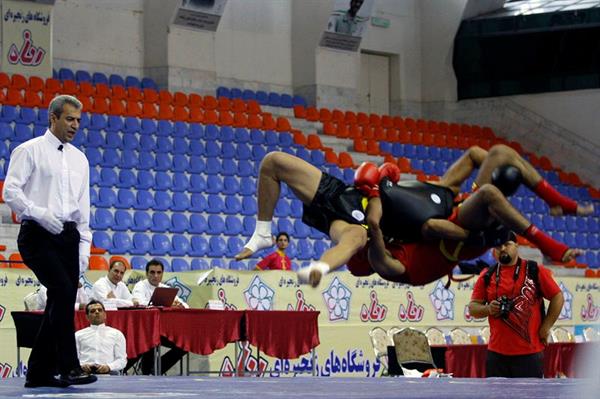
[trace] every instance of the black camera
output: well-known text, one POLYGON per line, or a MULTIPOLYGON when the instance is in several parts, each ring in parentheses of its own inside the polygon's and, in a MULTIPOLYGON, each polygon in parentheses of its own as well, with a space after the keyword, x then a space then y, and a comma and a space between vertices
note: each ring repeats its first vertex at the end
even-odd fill
POLYGON ((504 319, 508 318, 509 313, 511 310, 513 306, 513 301, 506 296, 504 295, 497 299, 500 304, 500 317, 504 318, 504 319))

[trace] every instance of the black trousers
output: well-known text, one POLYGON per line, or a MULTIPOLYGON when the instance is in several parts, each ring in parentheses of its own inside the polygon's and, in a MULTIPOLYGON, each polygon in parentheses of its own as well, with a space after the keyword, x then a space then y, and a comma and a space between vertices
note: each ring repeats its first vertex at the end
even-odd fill
MULTIPOLYGON (((161 336, 161 345, 172 349, 161 356, 161 373, 164 374, 172 367, 184 357, 187 352, 179 347, 175 346, 172 342, 161 336)), ((154 366, 154 349, 153 349, 133 359, 128 359, 128 362, 124 370, 126 372, 132 367, 141 359, 141 372, 145 375, 151 375, 155 373, 154 366)))
POLYGON ((529 378, 543 378, 543 352, 524 355, 504 355, 494 352, 488 350, 486 362, 486 377, 529 378))
POLYGON ((41 325, 37 335, 36 340, 28 361, 28 378, 38 379, 52 376, 58 373, 64 374, 79 366, 75 340, 74 311, 79 273, 79 244, 80 236, 74 222, 65 223, 63 233, 54 236, 34 221, 23 221, 18 237, 18 247, 25 264, 32 270, 42 285, 47 288, 47 302, 41 325))

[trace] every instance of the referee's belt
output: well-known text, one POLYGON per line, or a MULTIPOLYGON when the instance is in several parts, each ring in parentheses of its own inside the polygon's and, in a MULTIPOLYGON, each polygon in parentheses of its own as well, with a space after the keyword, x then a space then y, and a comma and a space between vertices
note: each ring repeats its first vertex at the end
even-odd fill
MULTIPOLYGON (((76 222, 69 221, 63 223, 63 231, 67 231, 76 230, 77 226, 76 222)), ((33 220, 27 219, 28 220, 23 220, 21 223, 22 226, 41 226, 39 223, 33 220)))

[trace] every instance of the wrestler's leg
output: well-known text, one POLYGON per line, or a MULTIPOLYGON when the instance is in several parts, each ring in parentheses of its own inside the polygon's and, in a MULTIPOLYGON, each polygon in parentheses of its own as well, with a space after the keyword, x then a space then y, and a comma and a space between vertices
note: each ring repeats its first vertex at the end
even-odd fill
POLYGON ((511 205, 498 188, 490 184, 484 184, 480 189, 464 201, 458 212, 457 223, 464 228, 471 230, 483 230, 494 220, 523 236, 533 243, 544 253, 556 261, 567 262, 582 254, 580 250, 572 249, 548 236, 529 221, 511 205))
POLYGON ((487 151, 480 147, 476 146, 472 146, 463 153, 460 158, 451 165, 439 181, 439 184, 450 188, 456 193, 458 193, 462 184, 471 174, 474 169, 479 168, 486 158, 487 154, 487 151))
POLYGON ((448 239, 461 241, 467 239, 469 236, 469 231, 446 219, 428 219, 421 228, 421 234, 425 240, 440 239, 448 239))
POLYGON ((478 174, 475 181, 478 187, 491 182, 492 172, 498 167, 504 165, 511 165, 517 167, 520 171, 522 175, 524 184, 550 205, 550 214, 557 215, 565 213, 575 214, 584 216, 593 213, 593 207, 591 204, 587 205, 579 205, 571 199, 561 194, 557 191, 546 181, 542 177, 531 164, 519 155, 515 150, 508 146, 499 144, 490 148, 486 157, 480 165, 478 174))
POLYGON ((319 169, 299 158, 283 152, 271 152, 264 157, 261 163, 258 182, 257 196, 258 210, 258 219, 255 231, 243 250, 235 256, 236 260, 245 259, 258 250, 272 246, 271 227, 271 222, 276 204, 280 194, 280 186, 283 181, 303 203, 308 204, 312 201, 317 191, 322 173, 319 169))
POLYGON ((324 252, 319 261, 311 263, 309 267, 302 269, 298 272, 298 278, 301 283, 310 283, 314 288, 318 285, 322 277, 329 272, 337 269, 348 262, 351 257, 366 245, 367 241, 367 231, 363 226, 351 224, 341 220, 336 220, 331 224, 329 236, 334 244, 331 248, 324 252))

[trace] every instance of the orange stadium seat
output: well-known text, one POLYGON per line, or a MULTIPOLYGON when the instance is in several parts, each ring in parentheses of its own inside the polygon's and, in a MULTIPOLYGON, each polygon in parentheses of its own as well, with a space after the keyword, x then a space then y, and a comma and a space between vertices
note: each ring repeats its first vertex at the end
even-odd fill
MULTIPOLYGON (((219 111, 219 115, 218 124, 225 126, 231 126, 233 123, 233 117, 232 113, 226 110, 219 111)), ((221 98, 219 99, 223 98, 225 97, 219 97, 221 98)))
POLYGON ((357 119, 356 122, 357 124, 362 126, 370 124, 369 123, 369 118, 367 114, 363 112, 358 112, 356 115, 357 119))
POLYGON ((168 90, 164 90, 164 89, 159 91, 158 96, 158 101, 160 105, 166 104, 171 105, 173 101, 173 95, 168 90))
POLYGON ((247 103, 247 110, 248 114, 258 114, 262 112, 260 105, 256 100, 249 100, 247 103))
MULTIPOLYGON (((82 110, 85 112, 91 112, 92 108, 92 101, 90 97, 84 96, 79 96, 78 98, 82 104, 82 110)), ((42 103, 44 103, 46 99, 42 99, 42 103)), ((47 100, 49 101, 53 98, 51 97, 47 100)), ((46 107, 48 106, 47 104, 46 107)))
POLYGON ((347 111, 346 110, 344 119, 346 123, 346 124, 350 125, 358 123, 357 122, 357 118, 355 113, 351 111, 347 111))
POLYGON ((174 93, 173 98, 173 105, 176 106, 187 106, 188 102, 188 96, 184 93, 179 91, 174 93))
POLYGON ((404 119, 404 125, 408 130, 412 132, 417 130, 416 123, 416 121, 412 118, 409 117, 404 119))
POLYGON ((71 80, 64 80, 62 83, 62 93, 71 95, 76 96, 79 94, 79 87, 75 81, 71 80))
POLYGON ((326 150, 325 153, 325 162, 329 164, 337 165, 338 161, 338 158, 336 154, 333 150, 326 150))
POLYGON ((438 123, 439 131, 440 133, 445 134, 447 135, 449 131, 449 127, 447 122, 446 122, 443 121, 438 123))
POLYGON ((387 115, 382 115, 381 118, 381 126, 386 129, 393 128, 393 120, 391 116, 387 115))
POLYGON ((336 131, 335 133, 336 137, 341 138, 348 138, 349 136, 349 130, 348 126, 344 123, 339 123, 336 127, 336 131))
POLYGON ((24 90, 27 88, 28 84, 27 80, 25 76, 20 74, 13 74, 11 77, 10 87, 11 87, 18 90, 24 90))
POLYGON ((168 120, 173 119, 174 114, 173 109, 173 107, 169 104, 171 103, 160 103, 159 106, 158 115, 158 119, 164 120, 168 120))
POLYGON ((10 263, 9 266, 10 268, 19 269, 27 269, 27 267, 23 262, 23 260, 20 254, 20 253, 17 252, 15 253, 10 254, 9 259, 10 263))
POLYGON ((201 108, 191 108, 188 120, 191 123, 203 123, 204 121, 204 114, 201 108))
POLYGON ((141 118, 145 118, 152 119, 157 118, 158 114, 158 111, 155 104, 153 103, 144 102, 142 106, 142 111, 141 118))
POLYGON ((237 128, 246 127, 247 127, 248 123, 248 117, 246 113, 244 112, 235 112, 233 115, 233 126, 237 128))
POLYGON ((125 106, 121 100, 113 98, 110 102, 109 105, 109 109, 107 113, 110 115, 123 115, 125 112, 125 106))
POLYGON ((360 135, 363 139, 373 139, 375 135, 374 136, 374 131, 372 127, 368 125, 363 125, 360 130, 361 130, 360 135))
POLYGON ((306 120, 313 122, 315 122, 319 121, 320 115, 318 110, 314 107, 309 107, 307 108, 306 109, 306 120))
POLYGON ((143 101, 143 93, 141 89, 137 87, 133 86, 126 89, 127 93, 127 99, 130 101, 140 102, 143 101))
POLYGON ((79 91, 80 95, 88 96, 91 97, 95 95, 96 94, 96 90, 94 86, 89 82, 79 82, 79 91))
POLYGON ((142 107, 138 101, 131 100, 127 100, 125 105, 125 109, 124 116, 133 117, 139 117, 142 113, 142 107))
POLYGON ((262 128, 265 130, 274 130, 276 126, 276 122, 275 121, 270 113, 263 113, 262 116, 262 128))
POLYGON ((187 122, 189 119, 189 112, 187 107, 183 106, 175 106, 173 109, 173 120, 183 122, 187 122))
POLYGON ((219 97, 217 100, 218 105, 217 108, 220 111, 229 111, 231 107, 231 102, 229 98, 225 97, 219 97))
POLYGON ((379 142, 375 140, 367 140, 366 145, 366 150, 367 154, 372 155, 381 155, 380 149, 379 146, 379 142))
POLYGON ((126 90, 123 86, 117 85, 116 85, 111 88, 111 99, 125 100, 128 96, 128 94, 126 90))
POLYGON ((94 97, 102 97, 107 98, 111 96, 111 92, 110 88, 107 84, 101 83, 97 83, 95 87, 96 91, 94 97))
POLYGON ((336 125, 332 122, 327 122, 323 124, 323 132, 325 135, 334 136, 336 133, 336 125))
POLYGON ((149 88, 144 88, 143 91, 143 102, 146 103, 150 103, 155 104, 153 103, 158 103, 159 97, 159 95, 157 91, 153 89, 149 88))
POLYGON ((321 108, 319 111, 319 119, 321 123, 323 123, 328 122, 332 120, 332 115, 330 110, 326 108, 321 108))
POLYGON ((337 109, 333 109, 332 111, 331 120, 334 122, 339 123, 343 123, 344 121, 344 114, 341 110, 337 109))
POLYGON ((238 98, 231 100, 231 110, 236 113, 245 112, 247 111, 247 103, 242 100, 238 98))
POLYGON ((41 78, 37 76, 30 76, 28 82, 28 89, 34 91, 39 92, 44 90, 44 80, 41 78))
POLYGON ((412 169, 411 170, 410 160, 406 158, 402 157, 399 157, 397 161, 397 164, 400 169, 401 172, 404 173, 410 173, 412 169))
POLYGON ((353 141, 353 149, 355 152, 359 152, 364 153, 367 151, 367 146, 366 141, 360 138, 355 138, 353 141))
POLYGON ((398 116, 396 116, 392 118, 393 122, 393 127, 397 129, 400 129, 405 128, 404 120, 400 117, 398 116))
POLYGON ((291 126, 289 120, 285 117, 277 117, 276 124, 276 130, 279 132, 288 132, 291 130, 291 126))
POLYGON ((13 106, 18 106, 23 104, 24 100, 24 98, 21 90, 12 87, 7 90, 7 92, 4 101, 5 104, 13 106))
POLYGON ((94 97, 93 99, 91 112, 96 113, 103 114, 108 113, 109 108, 109 104, 107 99, 103 97, 94 97))
POLYGON ((116 261, 121 261, 125 265, 126 269, 131 269, 131 267, 130 263, 128 259, 122 256, 116 255, 114 255, 110 257, 109 261, 109 265, 116 261))
POLYGON ((203 101, 201 96, 195 93, 191 93, 188 97, 188 107, 193 108, 203 107, 203 101))
POLYGON ((45 84, 44 91, 54 93, 58 93, 61 91, 62 87, 60 81, 56 79, 51 78, 47 78, 45 84))
POLYGON ((399 131, 396 129, 392 127, 393 128, 387 128, 385 132, 385 140, 391 142, 397 142, 399 139, 399 131))
POLYGON ((306 109, 304 106, 300 105, 294 105, 293 107, 294 117, 300 119, 305 119, 306 117, 306 109))
POLYGON ((552 170, 553 168, 553 166, 551 162, 546 156, 542 156, 541 158, 540 156, 540 167, 545 170, 552 170))
POLYGON ((214 96, 208 95, 206 95, 203 100, 205 110, 216 110, 218 106, 218 104, 217 100, 214 96))
POLYGON ((428 132, 428 128, 427 123, 426 121, 422 119, 418 119, 416 122, 417 127, 417 131, 422 132, 428 132))
POLYGON ((108 262, 107 261, 104 257, 97 255, 91 255, 89 261, 89 270, 108 270, 109 266, 108 262))
POLYGON ((303 133, 298 130, 295 130, 293 133, 293 140, 295 144, 302 146, 306 146, 307 142, 307 140, 303 133))
POLYGON ((0 89, 5 89, 9 87, 10 85, 10 78, 6 73, 2 72, 0 72, 0 89))
POLYGON ((260 129, 262 126, 262 119, 260 115, 256 114, 249 114, 248 117, 248 128, 253 129, 260 129))
POLYGON ((355 168, 355 165, 352 156, 347 152, 341 152, 338 156, 338 166, 341 168, 355 168))
POLYGON ((217 113, 214 109, 206 109, 204 112, 204 123, 207 124, 217 124, 219 119, 219 117, 217 113))
POLYGON ((309 134, 307 138, 306 148, 312 150, 318 149, 322 149, 323 147, 320 139, 318 135, 316 134, 309 134))
POLYGON ((371 113, 369 116, 369 125, 373 127, 380 127, 381 125, 381 117, 377 114, 371 113))

